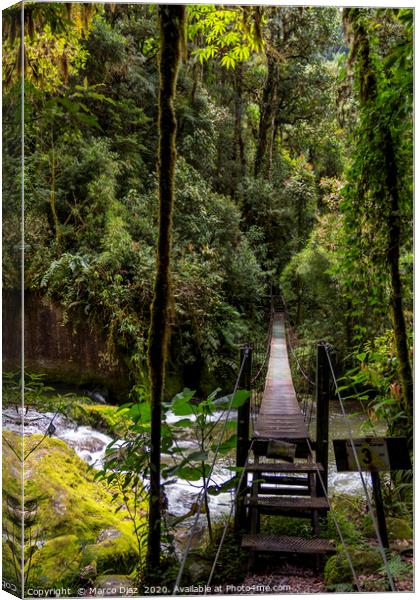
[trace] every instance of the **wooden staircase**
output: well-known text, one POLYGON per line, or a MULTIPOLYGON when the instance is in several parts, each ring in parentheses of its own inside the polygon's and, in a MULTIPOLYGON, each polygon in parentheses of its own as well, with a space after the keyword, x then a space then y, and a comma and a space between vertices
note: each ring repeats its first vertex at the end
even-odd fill
POLYGON ((247 471, 252 474, 252 482, 245 502, 248 512, 249 533, 244 534, 242 538, 242 547, 250 550, 250 568, 254 565, 256 552, 276 552, 285 555, 312 555, 316 557, 315 567, 317 571, 320 564, 320 556, 335 551, 334 547, 329 541, 319 538, 320 528, 319 523, 320 517, 325 515, 329 507, 328 500, 318 495, 316 482, 317 472, 323 472, 322 464, 316 464, 308 457, 306 461, 298 462, 260 462, 260 457, 257 453, 254 457, 254 463, 247 466, 247 471), (308 538, 285 535, 260 534, 260 515, 275 515, 311 519, 313 538, 308 538))

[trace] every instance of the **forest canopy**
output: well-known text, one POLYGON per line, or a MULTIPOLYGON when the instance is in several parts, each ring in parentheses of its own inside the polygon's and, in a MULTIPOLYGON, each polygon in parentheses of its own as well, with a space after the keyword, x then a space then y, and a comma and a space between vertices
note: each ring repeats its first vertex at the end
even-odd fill
MULTIPOLYGON (((197 386, 208 379, 228 383, 238 343, 257 336, 270 287, 280 283, 303 340, 325 338, 342 358, 361 354, 387 361, 372 350, 382 338, 390 340, 384 354, 396 357, 400 372, 385 372, 390 383, 398 381, 408 411, 410 391, 407 387, 412 314, 412 14, 411 10, 371 9, 341 12, 335 8, 252 7, 199 5, 187 9, 187 29, 175 100, 178 156, 173 220, 171 369, 197 386)), ((144 369, 154 272, 157 223, 157 122, 159 33, 156 9, 150 5, 28 4, 25 10, 25 287, 60 303, 68 320, 86 319, 107 332, 109 358, 121 354, 130 362, 134 384, 144 369)), ((20 96, 19 10, 11 7, 4 16, 4 173, 8 202, 4 204, 4 283, 8 289, 18 285, 16 225, 20 200, 19 169, 15 162, 19 131, 15 126, 20 96)), ((374 358, 366 370, 383 370, 374 358)))

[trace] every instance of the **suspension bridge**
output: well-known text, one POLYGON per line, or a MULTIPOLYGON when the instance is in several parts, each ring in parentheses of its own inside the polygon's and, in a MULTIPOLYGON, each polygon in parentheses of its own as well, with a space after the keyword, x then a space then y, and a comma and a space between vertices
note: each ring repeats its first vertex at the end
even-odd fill
POLYGON ((279 552, 283 554, 307 554, 316 555, 335 551, 333 546, 328 541, 315 537, 309 539, 301 537, 267 535, 259 533, 260 514, 283 515, 311 519, 314 537, 319 535, 319 515, 329 509, 328 501, 323 494, 319 494, 316 482, 316 473, 323 471, 326 466, 313 461, 309 432, 294 389, 288 356, 283 312, 274 312, 273 317, 269 361, 262 401, 252 436, 253 462, 246 465, 246 470, 252 477, 249 493, 244 503, 248 513, 246 517, 246 527, 250 531, 242 536, 242 547, 247 548, 252 552, 279 552), (296 453, 303 458, 295 458, 296 453))
MULTIPOLYGON (((356 590, 362 591, 342 532, 328 497, 328 422, 329 382, 331 377, 349 432, 355 455, 350 422, 345 412, 329 352, 328 344, 318 344, 316 363, 316 382, 312 380, 298 359, 286 331, 287 305, 273 298, 267 345, 254 378, 251 373, 251 347, 247 346, 242 350, 240 368, 231 397, 232 401, 226 413, 226 424, 233 409, 233 400, 239 386, 252 391, 251 400, 238 409, 238 440, 236 466, 240 475, 232 479, 232 501, 207 583, 209 589, 219 562, 220 554, 233 516, 235 516, 235 529, 242 548, 249 551, 249 568, 253 569, 257 555, 274 552, 283 557, 305 555, 313 558, 314 567, 317 572, 321 563, 321 557, 335 552, 334 544, 320 536, 320 520, 329 511, 351 571, 356 590), (261 515, 269 519, 274 516, 286 516, 290 518, 311 521, 312 536, 276 535, 267 532, 267 520, 263 533, 261 527, 261 515), (316 396, 317 414, 316 439, 312 441, 309 430, 313 401, 310 412, 298 399, 293 382, 289 358, 292 357, 305 380, 316 396)), ((223 427, 206 481, 198 497, 196 514, 180 565, 173 593, 179 588, 195 530, 205 499, 226 427, 223 427)), ((359 464, 359 471, 390 590, 394 591, 395 587, 365 480, 359 464)))

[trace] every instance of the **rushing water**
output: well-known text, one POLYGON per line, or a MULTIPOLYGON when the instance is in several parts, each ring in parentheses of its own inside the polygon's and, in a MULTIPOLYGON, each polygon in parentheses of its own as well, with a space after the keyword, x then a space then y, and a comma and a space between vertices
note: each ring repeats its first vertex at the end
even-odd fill
MULTIPOLYGON (((349 439, 350 435, 354 438, 368 436, 363 426, 366 421, 366 416, 362 411, 359 401, 345 401, 345 408, 347 417, 343 417, 339 402, 335 400, 330 402, 329 435, 330 442, 329 447, 329 468, 328 472, 329 492, 343 493, 353 495, 359 495, 363 494, 363 487, 359 473, 351 472, 337 472, 332 441, 334 439, 349 439)), ((386 425, 382 422, 375 423, 375 435, 384 435, 386 430, 386 425)), ((315 439, 315 416, 310 427, 311 437, 315 439)))
MULTIPOLYGON (((24 428, 25 434, 45 433, 51 421, 55 428, 53 435, 67 443, 86 462, 96 469, 103 468, 106 447, 113 441, 111 437, 88 426, 82 426, 63 415, 51 413, 40 413, 30 409, 23 412, 24 428)), ((349 422, 353 437, 363 436, 362 425, 366 417, 360 413, 360 404, 354 403, 345 405, 349 415, 349 421, 343 418, 338 402, 331 402, 330 411, 330 439, 349 438, 349 422)), ((168 503, 168 512, 176 517, 184 516, 190 510, 200 491, 201 481, 189 482, 180 479, 165 487, 168 503)), ((330 444, 329 469, 329 490, 333 493, 361 494, 363 490, 359 473, 336 473, 332 442, 330 444)), ((235 461, 234 451, 218 458, 212 477, 211 485, 218 485, 232 477, 233 473, 229 468, 235 461)), ((213 516, 229 513, 232 503, 231 492, 209 497, 210 510, 213 516)), ((13 431, 22 432, 20 409, 8 408, 3 411, 3 428, 13 431)), ((183 429, 181 445, 191 450, 198 449, 193 439, 192 432, 183 429)), ((384 424, 377 424, 376 433, 380 435, 384 433, 384 424)), ((180 418, 168 413, 167 422, 174 422, 180 418)), ((212 416, 214 420, 220 418, 220 412, 212 416)), ((311 423, 311 431, 313 436, 314 423, 311 423)), ((164 462, 169 461, 169 457, 163 457, 164 462)), ((123 440, 118 440, 116 444, 123 443, 123 440)))

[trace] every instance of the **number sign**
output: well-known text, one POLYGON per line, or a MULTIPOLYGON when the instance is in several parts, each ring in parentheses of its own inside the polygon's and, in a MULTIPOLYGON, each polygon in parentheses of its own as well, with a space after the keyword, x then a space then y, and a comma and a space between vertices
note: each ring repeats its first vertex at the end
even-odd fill
POLYGON ((334 449, 337 467, 337 471, 359 471, 357 461, 362 471, 374 472, 394 470, 408 470, 412 468, 406 438, 384 438, 372 437, 370 438, 361 438, 352 440, 333 440, 334 449), (355 451, 357 456, 358 461, 356 460, 355 451))

